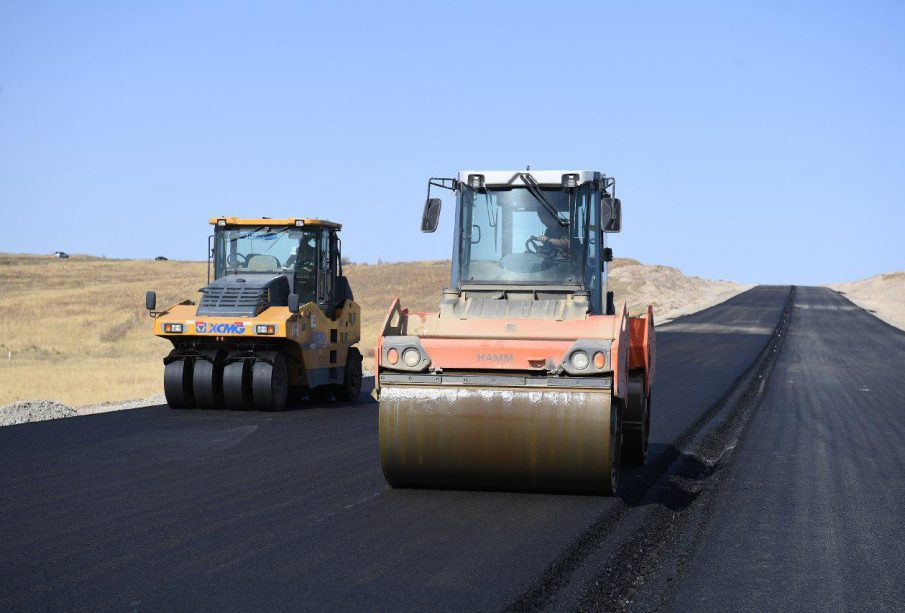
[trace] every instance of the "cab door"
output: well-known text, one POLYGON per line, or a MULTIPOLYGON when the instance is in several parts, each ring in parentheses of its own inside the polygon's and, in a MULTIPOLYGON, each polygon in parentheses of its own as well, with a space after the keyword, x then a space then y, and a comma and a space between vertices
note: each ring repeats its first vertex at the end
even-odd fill
POLYGON ((318 305, 328 316, 332 316, 335 288, 336 264, 332 246, 332 231, 328 228, 323 228, 320 232, 318 262, 318 284, 317 299, 318 305))
POLYGON ((312 336, 315 340, 316 366, 318 371, 309 375, 317 384, 334 383, 340 382, 338 368, 341 362, 337 345, 338 337, 338 322, 334 321, 335 299, 337 288, 337 277, 338 264, 334 247, 336 234, 329 228, 321 228, 318 246, 317 302, 319 309, 316 322, 312 322, 312 336))

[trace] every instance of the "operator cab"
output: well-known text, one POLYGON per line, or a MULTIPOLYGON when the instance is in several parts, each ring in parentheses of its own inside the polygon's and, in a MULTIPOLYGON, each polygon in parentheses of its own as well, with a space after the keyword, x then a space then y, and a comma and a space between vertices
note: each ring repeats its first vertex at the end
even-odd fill
POLYGON ((441 200, 430 198, 430 187, 450 189, 456 194, 456 240, 453 251, 452 286, 454 291, 478 298, 498 297, 504 300, 586 298, 589 312, 596 315, 609 312, 606 296, 606 270, 610 250, 605 250, 604 232, 619 231, 621 223, 621 203, 614 198, 615 180, 595 171, 463 171, 454 179, 434 179, 430 181, 422 231, 435 231, 441 200))
MULTIPOLYGON (((298 304, 314 302, 329 315, 347 299, 352 299, 351 292, 341 269, 340 241, 337 234, 342 225, 323 220, 307 219, 242 219, 225 217, 212 219, 211 223, 215 226, 212 251, 214 280, 205 291, 205 295, 224 294, 216 288, 268 287, 268 306, 287 306, 290 293, 298 296, 298 304)), ((202 299, 202 306, 213 301, 202 299)))

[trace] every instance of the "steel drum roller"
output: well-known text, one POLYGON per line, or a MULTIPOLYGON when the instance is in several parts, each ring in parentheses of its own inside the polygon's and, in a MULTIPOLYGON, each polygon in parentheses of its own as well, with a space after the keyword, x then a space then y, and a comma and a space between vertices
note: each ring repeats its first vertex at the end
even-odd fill
POLYGON ((383 386, 380 393, 379 432, 382 466, 387 481, 394 487, 427 487, 481 489, 512 489, 611 494, 611 470, 619 458, 621 436, 618 411, 613 410, 610 390, 508 388, 383 386))

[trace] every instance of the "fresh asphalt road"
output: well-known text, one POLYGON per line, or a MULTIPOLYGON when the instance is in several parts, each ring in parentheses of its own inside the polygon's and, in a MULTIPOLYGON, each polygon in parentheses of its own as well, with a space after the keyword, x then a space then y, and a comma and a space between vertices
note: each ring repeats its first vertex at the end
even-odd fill
MULTIPOLYGON (((173 411, 164 406, 1 428, 0 442, 0 609, 194 609, 501 608, 531 589, 548 569, 618 498, 510 493, 388 489, 380 471, 377 441, 377 404, 365 402, 356 406, 304 407, 278 414, 217 411, 173 411)), ((663 452, 725 393, 765 347, 789 296, 789 287, 758 287, 719 305, 658 329, 658 379, 655 387, 651 450, 654 456, 663 452)), ((867 383, 879 386, 879 374, 867 383)))
POLYGON ((905 334, 870 315, 828 288, 797 288, 789 332, 760 406, 754 415, 714 503, 712 515, 670 608, 682 611, 872 610, 901 608, 905 602, 905 540, 902 536, 905 506, 905 334))

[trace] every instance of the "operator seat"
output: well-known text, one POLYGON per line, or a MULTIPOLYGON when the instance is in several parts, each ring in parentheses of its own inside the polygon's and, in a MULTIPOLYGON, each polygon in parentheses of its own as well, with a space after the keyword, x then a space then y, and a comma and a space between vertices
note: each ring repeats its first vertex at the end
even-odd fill
POLYGON ((246 263, 246 268, 251 272, 274 271, 280 270, 281 266, 279 260, 275 256, 260 254, 251 254, 246 263))

